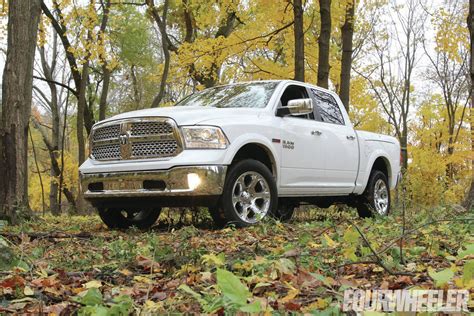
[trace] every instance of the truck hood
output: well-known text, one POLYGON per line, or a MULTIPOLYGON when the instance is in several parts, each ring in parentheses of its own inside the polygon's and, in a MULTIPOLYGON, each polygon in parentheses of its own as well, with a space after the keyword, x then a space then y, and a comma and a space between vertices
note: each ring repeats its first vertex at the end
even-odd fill
POLYGON ((211 122, 223 118, 233 117, 237 120, 241 117, 246 116, 257 116, 261 114, 264 109, 242 108, 218 108, 194 106, 175 106, 171 107, 165 107, 140 110, 119 114, 100 122, 101 123, 124 119, 143 117, 168 117, 174 119, 178 125, 192 125, 201 124, 205 122, 211 122))

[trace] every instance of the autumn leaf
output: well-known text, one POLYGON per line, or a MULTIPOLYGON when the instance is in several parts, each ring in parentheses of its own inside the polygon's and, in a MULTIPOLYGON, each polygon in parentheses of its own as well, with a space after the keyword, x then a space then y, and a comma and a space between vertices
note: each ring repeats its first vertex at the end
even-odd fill
POLYGON ((246 286, 242 284, 238 277, 231 272, 221 269, 217 269, 216 274, 217 284, 223 295, 227 298, 232 302, 236 304, 243 305, 247 305, 247 299, 252 296, 250 292, 246 286))
POLYGON ((451 280, 454 276, 454 272, 449 268, 442 270, 438 272, 430 268, 428 274, 429 272, 430 277, 435 281, 437 287, 441 287, 451 280))

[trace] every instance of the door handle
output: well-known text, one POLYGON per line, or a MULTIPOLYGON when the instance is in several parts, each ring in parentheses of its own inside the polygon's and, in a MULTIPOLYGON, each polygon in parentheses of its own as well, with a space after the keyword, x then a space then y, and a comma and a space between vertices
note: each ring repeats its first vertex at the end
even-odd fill
POLYGON ((352 135, 349 135, 345 137, 349 140, 355 140, 356 137, 352 135))
POLYGON ((318 130, 313 130, 312 132, 311 130, 311 135, 313 135, 314 137, 314 135, 318 136, 322 134, 322 132, 318 130))

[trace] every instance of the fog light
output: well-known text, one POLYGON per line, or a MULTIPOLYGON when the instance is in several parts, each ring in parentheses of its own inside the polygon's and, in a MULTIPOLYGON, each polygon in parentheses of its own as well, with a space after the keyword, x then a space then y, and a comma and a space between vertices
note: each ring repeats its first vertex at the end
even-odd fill
POLYGON ((188 181, 188 183, 189 189, 193 190, 197 188, 201 183, 201 180, 198 174, 192 173, 191 173, 187 175, 188 181))

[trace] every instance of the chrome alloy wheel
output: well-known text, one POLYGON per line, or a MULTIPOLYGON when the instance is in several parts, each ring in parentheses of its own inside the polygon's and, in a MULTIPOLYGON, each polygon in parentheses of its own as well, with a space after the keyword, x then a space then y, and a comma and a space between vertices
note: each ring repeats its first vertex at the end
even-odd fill
POLYGON ((253 171, 249 171, 244 173, 238 178, 234 184, 232 192, 232 204, 236 213, 240 219, 247 223, 252 224, 258 222, 266 216, 270 207, 271 195, 269 185, 263 176, 257 172, 253 171))
POLYGON ((382 179, 378 179, 375 184, 374 189, 374 205, 377 212, 381 215, 386 215, 388 210, 389 202, 389 196, 388 189, 385 182, 382 179))

